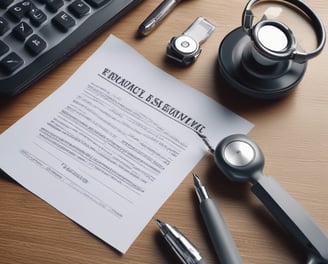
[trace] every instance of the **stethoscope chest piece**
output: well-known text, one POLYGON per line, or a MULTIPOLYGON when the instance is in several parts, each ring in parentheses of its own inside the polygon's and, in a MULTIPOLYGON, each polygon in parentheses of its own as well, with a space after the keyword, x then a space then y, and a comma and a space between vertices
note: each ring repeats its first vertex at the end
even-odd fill
POLYGON ((328 238, 325 233, 315 222, 296 200, 285 191, 273 177, 263 175, 263 170, 265 161, 263 153, 258 145, 252 140, 245 135, 239 134, 228 136, 220 141, 213 152, 215 162, 218 167, 229 180, 236 182, 247 182, 251 183, 251 190, 265 206, 276 220, 296 239, 302 244, 309 256, 308 264, 321 264, 328 263, 328 238))
POLYGON ((244 135, 231 135, 222 140, 217 146, 214 151, 214 158, 217 165, 222 171, 226 177, 233 181, 238 182, 254 182, 262 172, 264 165, 264 156, 261 150, 257 144, 244 135))

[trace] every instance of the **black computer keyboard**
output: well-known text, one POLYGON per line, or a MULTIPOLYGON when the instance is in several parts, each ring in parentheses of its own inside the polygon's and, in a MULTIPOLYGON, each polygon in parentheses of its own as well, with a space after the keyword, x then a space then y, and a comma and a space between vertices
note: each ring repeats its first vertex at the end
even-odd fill
POLYGON ((71 54, 76 51, 91 40, 99 33, 113 23, 120 17, 125 14, 143 0, 27 0, 23 1, 5 0, 0 0, 0 102, 6 101, 7 99, 20 93, 29 87, 33 83, 66 59, 71 54))

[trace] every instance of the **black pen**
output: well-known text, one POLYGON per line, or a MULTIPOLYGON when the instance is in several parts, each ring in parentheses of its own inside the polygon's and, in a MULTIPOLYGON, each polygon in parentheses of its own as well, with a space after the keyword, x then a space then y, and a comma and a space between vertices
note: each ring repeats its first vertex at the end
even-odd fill
POLYGON ((210 199, 204 186, 197 175, 193 173, 194 180, 194 184, 195 190, 199 199, 200 205, 200 210, 209 234, 213 245, 221 264, 239 264, 243 263, 235 244, 229 231, 219 210, 212 199, 210 199))
POLYGON ((157 219, 156 221, 163 236, 173 250, 179 258, 183 264, 206 264, 205 260, 202 257, 199 252, 193 244, 175 227, 172 226, 157 219))

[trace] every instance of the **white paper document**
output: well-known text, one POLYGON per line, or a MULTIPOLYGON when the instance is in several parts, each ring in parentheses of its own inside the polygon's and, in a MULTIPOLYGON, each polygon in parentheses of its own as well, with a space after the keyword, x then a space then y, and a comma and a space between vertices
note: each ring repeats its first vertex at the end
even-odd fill
POLYGON ((204 134, 214 146, 225 136, 235 133, 247 133, 252 127, 251 123, 233 113, 200 92, 186 85, 152 65, 133 49, 112 35, 72 76, 64 85, 6 131, 0 137, 0 168, 19 183, 67 216, 122 253, 126 252, 138 235, 160 207, 208 150, 197 133, 204 134))

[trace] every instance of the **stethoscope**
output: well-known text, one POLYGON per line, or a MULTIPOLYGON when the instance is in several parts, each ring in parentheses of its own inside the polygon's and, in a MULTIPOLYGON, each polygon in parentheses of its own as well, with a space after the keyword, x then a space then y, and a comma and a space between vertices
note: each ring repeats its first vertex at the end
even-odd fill
POLYGON ((322 50, 325 44, 326 38, 325 28, 319 18, 313 10, 301 0, 283 0, 275 2, 284 3, 296 8, 304 14, 310 20, 316 35, 317 41, 317 47, 308 53, 299 48, 292 30, 285 24, 275 19, 269 19, 265 16, 253 26, 254 15, 251 8, 258 3, 267 1, 269 0, 250 0, 245 7, 243 13, 241 26, 229 33, 223 40, 220 45, 218 55, 218 65, 220 73, 230 86, 247 95, 259 99, 274 99, 282 97, 290 93, 293 89, 301 80, 305 72, 307 65, 307 61, 318 55, 322 50))
POLYGON ((209 144, 205 136, 200 135, 214 156, 215 163, 228 179, 235 182, 248 182, 252 184, 251 190, 265 206, 276 220, 303 246, 308 254, 308 259, 307 264, 328 264, 328 237, 305 211, 298 202, 285 191, 274 178, 268 176, 264 176, 263 171, 265 161, 263 153, 257 144, 245 135, 237 134, 225 138, 213 149, 209 144))

